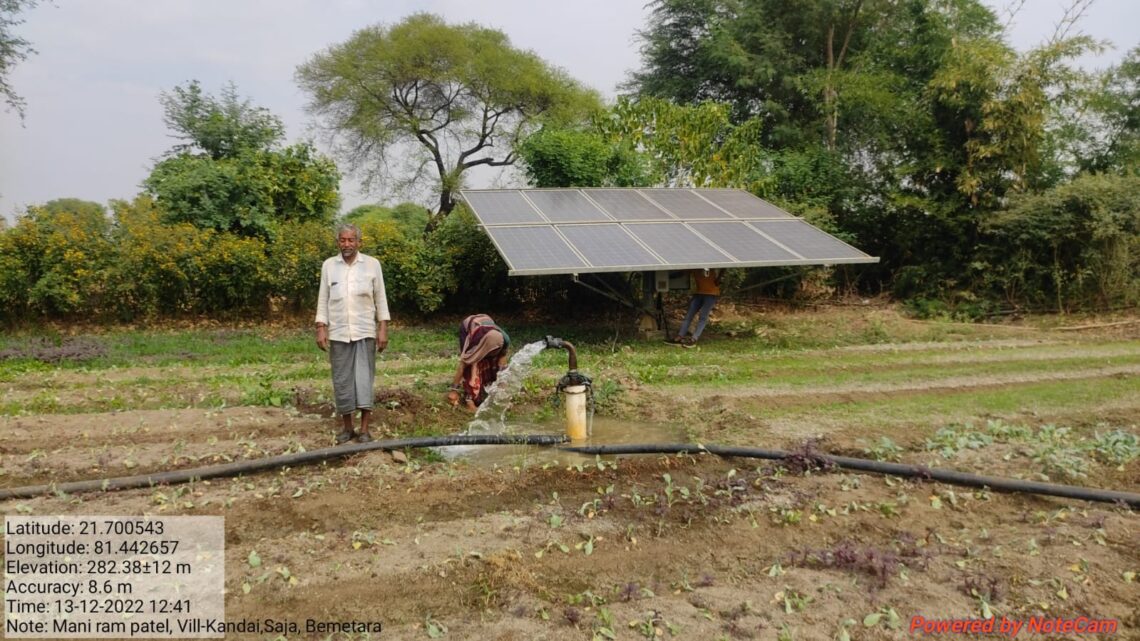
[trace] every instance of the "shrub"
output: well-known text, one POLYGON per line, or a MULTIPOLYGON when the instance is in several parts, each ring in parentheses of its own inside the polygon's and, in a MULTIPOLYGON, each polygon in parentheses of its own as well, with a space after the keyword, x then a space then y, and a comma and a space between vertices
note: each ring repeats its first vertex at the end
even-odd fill
POLYGON ((280 299, 295 311, 315 305, 319 283, 319 274, 323 260, 336 252, 333 230, 328 224, 315 222, 291 222, 280 225, 275 232, 273 241, 267 247, 267 274, 272 295, 280 299))
POLYGON ((115 315, 123 321, 143 317, 167 316, 195 311, 194 293, 197 274, 196 260, 205 251, 212 232, 197 228, 187 223, 167 225, 161 223, 154 203, 148 196, 140 196, 132 202, 118 201, 112 204, 116 221, 116 259, 109 275, 109 288, 116 302, 115 315))
POLYGON ((3 240, 0 244, 0 266, 4 267, 4 275, 0 277, 0 301, 6 303, 4 313, 12 315, 29 312, 42 315, 70 317, 98 312, 105 303, 107 270, 113 259, 113 245, 109 236, 109 221, 100 205, 74 199, 51 201, 42 207, 30 207, 14 227, 3 232, 3 240))
POLYGON ((386 289, 390 308, 405 313, 427 314, 440 309, 447 294, 455 288, 451 267, 442 248, 422 237, 407 238, 393 221, 367 222, 361 225, 363 238, 362 251, 378 258, 381 262, 384 272, 386 289))
POLYGON ((1059 311, 1076 308, 1135 304, 1140 298, 1140 176, 1118 175, 1081 175, 1070 182, 1038 194, 1024 195, 1013 199, 1009 207, 986 226, 984 260, 977 269, 986 275, 984 282, 990 290, 1005 296, 1015 303, 1036 305, 1047 304, 1059 311))

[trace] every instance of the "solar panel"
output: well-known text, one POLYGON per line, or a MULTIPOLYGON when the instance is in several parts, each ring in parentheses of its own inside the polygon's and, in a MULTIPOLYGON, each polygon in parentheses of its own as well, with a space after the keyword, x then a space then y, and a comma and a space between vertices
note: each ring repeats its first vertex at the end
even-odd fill
POLYGON ((784 261, 788 263, 802 260, 802 256, 792 253, 763 236, 745 222, 712 222, 708 223, 692 223, 692 228, 729 253, 738 262, 756 262, 760 263, 784 261))
POLYGON ((634 190, 624 189, 584 189, 583 193, 601 206, 616 220, 674 220, 675 218, 658 207, 634 190))
POLYGON ((534 190, 526 192, 526 197, 552 222, 575 222, 608 221, 613 219, 608 217, 593 203, 588 200, 579 190, 534 190))
POLYGON ((667 270, 698 267, 735 267, 878 262, 878 260, 746 191, 725 189, 544 189, 540 190, 462 190, 463 197, 515 275, 667 270))
POLYGON ((478 217, 486 225, 525 223, 542 223, 546 222, 539 213, 523 196, 518 190, 510 191, 487 191, 463 192, 464 197, 474 211, 479 212, 478 217))
POLYGON ((536 226, 532 227, 490 227, 486 230, 512 272, 522 272, 538 270, 561 270, 550 273, 563 273, 572 268, 583 268, 587 266, 558 233, 550 226, 536 226))
POLYGON ((566 238, 580 251, 591 264, 597 267, 616 268, 608 271, 628 271, 632 268, 640 269, 648 266, 661 267, 664 263, 642 247, 620 224, 610 224, 567 226, 560 229, 566 238))
POLYGON ((700 266, 730 261, 733 259, 707 242, 682 223, 648 223, 630 224, 626 226, 627 230, 638 238, 658 255, 671 264, 678 265, 690 264, 700 266))
POLYGON ((714 203, 739 218, 794 218, 791 214, 745 191, 725 189, 696 189, 696 193, 714 203))
POLYGON ((828 257, 833 259, 856 258, 867 255, 831 235, 800 220, 793 219, 785 221, 765 221, 748 223, 760 231, 804 257, 828 257))
POLYGON ((731 219, 734 217, 712 203, 689 190, 679 189, 642 189, 641 193, 680 219, 731 219))

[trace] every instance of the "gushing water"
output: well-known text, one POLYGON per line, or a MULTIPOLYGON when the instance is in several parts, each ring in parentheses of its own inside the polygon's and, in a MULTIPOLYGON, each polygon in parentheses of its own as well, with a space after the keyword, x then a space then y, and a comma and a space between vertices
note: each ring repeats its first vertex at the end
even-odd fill
POLYGON ((479 407, 467 428, 466 433, 501 433, 506 430, 505 417, 514 396, 521 390, 524 380, 531 370, 533 360, 546 346, 546 341, 537 341, 524 346, 513 355, 505 368, 499 372, 497 379, 488 389, 488 396, 479 407))

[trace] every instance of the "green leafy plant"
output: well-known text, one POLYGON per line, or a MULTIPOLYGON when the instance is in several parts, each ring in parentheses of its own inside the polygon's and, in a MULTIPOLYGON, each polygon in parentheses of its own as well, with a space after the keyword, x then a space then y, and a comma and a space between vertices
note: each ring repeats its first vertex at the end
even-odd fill
POLYGON ((904 450, 888 437, 882 436, 875 444, 863 449, 865 453, 880 461, 898 461, 904 450))
POLYGON ((978 449, 992 444, 993 439, 990 435, 976 431, 968 424, 959 428, 951 427, 940 428, 932 438, 926 440, 925 447, 926 451, 938 451, 943 458, 951 458, 964 449, 978 449))
POLYGON ((1118 465, 1124 465, 1140 457, 1140 438, 1135 433, 1127 432, 1121 429, 1116 429, 1105 433, 1097 432, 1092 440, 1087 446, 1096 458, 1107 464, 1118 465))

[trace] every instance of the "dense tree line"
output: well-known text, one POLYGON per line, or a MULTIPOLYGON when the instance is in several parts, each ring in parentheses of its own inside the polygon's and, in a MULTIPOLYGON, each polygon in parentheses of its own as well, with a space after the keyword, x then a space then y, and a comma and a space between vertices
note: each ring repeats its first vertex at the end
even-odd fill
MULTIPOLYGON (((364 228, 365 250, 383 261, 394 307, 408 314, 527 304, 561 305, 585 294, 562 277, 511 278, 487 237, 454 196, 471 167, 519 164, 532 186, 688 186, 745 188, 882 258, 879 265, 842 268, 832 273, 833 285, 893 294, 921 311, 981 314, 999 307, 1066 310, 1136 305, 1140 294, 1140 47, 1105 72, 1084 72, 1073 61, 1102 45, 1071 33, 1075 12, 1039 47, 1020 54, 1004 43, 1005 28, 979 0, 656 0, 642 37, 643 67, 629 78, 626 95, 609 105, 534 54, 513 48, 503 33, 474 24, 452 25, 426 13, 364 30, 302 64, 296 76, 346 166, 398 192, 410 182, 430 185, 434 207, 366 205, 344 215, 364 228)), ((240 97, 232 85, 213 97, 193 81, 160 96, 167 125, 181 141, 156 163, 139 196, 110 206, 64 198, 31 208, 8 229, 0 228, 0 318, 40 317, 132 319, 189 314, 261 314, 274 307, 303 310, 313 304, 320 261, 334 252, 332 229, 339 209, 338 166, 307 143, 286 144, 280 119, 240 97)))
POLYGON ((1003 306, 1061 309, 1127 304, 1140 301, 1140 255, 1135 241, 1140 213, 1134 194, 1140 146, 1140 47, 1129 52, 1120 65, 1098 74, 1075 67, 1076 57, 1103 47, 1085 36, 1069 36, 1080 11, 1071 11, 1045 43, 1020 55, 1004 42, 1005 30, 991 10, 977 0, 657 0, 642 38, 643 67, 627 83, 628 96, 587 125, 561 132, 544 131, 523 143, 522 160, 530 180, 545 186, 623 184, 613 162, 627 169, 644 163, 660 185, 744 187, 847 239, 883 260, 876 266, 841 272, 862 291, 884 291, 937 308, 965 301, 977 311, 1003 306), (589 145, 610 145, 604 152, 583 153, 589 145), (584 156, 594 164, 569 161, 584 156))

